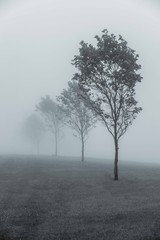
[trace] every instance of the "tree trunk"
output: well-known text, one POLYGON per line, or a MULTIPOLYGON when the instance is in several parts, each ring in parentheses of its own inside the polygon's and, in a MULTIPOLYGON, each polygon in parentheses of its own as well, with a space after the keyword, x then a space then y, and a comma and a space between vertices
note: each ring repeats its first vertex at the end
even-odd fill
POLYGON ((116 139, 114 139, 115 145, 115 154, 114 169, 114 180, 118 180, 118 148, 119 150, 118 145, 118 140, 116 139))
POLYGON ((39 156, 39 143, 37 141, 37 156, 39 156))
POLYGON ((58 150, 58 144, 57 133, 55 133, 55 155, 57 158, 58 150))
POLYGON ((82 157, 81 161, 84 162, 84 139, 82 135, 82 157))

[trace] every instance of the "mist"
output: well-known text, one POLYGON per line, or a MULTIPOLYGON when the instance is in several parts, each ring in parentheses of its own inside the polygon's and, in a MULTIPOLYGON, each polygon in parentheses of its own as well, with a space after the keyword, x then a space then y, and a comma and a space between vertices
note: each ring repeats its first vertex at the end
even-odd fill
MULTIPOLYGON (((11 1, 7 0, 0 3, 0 84, 0 93, 1 97, 0 106, 1 111, 0 138, 0 154, 30 154, 30 146, 22 135, 21 130, 27 117, 35 112, 35 107, 39 102, 42 96, 49 95, 55 100, 56 98, 67 85, 67 82, 71 80, 76 69, 71 65, 71 61, 78 52, 79 42, 82 40, 89 43, 95 44, 94 36, 101 33, 102 30, 107 28, 110 33, 119 34, 127 41, 129 46, 135 50, 139 55, 139 64, 142 64, 141 74, 143 77, 142 83, 138 84, 136 97, 143 110, 123 137, 120 142, 120 158, 129 161, 147 161, 154 162, 159 160, 160 151, 159 144, 160 127, 159 129, 160 117, 159 107, 160 99, 159 91, 160 85, 160 75, 159 68, 160 50, 159 46, 160 38, 160 33, 159 29, 160 21, 159 15, 160 5, 158 1, 143 1, 119 0, 83 1, 53 1, 49 0, 11 1)), ((112 159, 114 151, 113 140, 105 127, 99 122, 96 127, 90 134, 86 146, 86 156, 98 158, 112 159)), ((81 152, 79 140, 73 136, 73 131, 65 127, 63 130, 64 136, 59 142, 58 150, 60 155, 67 156, 79 156, 81 152)), ((40 154, 54 154, 54 141, 50 133, 46 132, 44 137, 40 144, 40 154)))
POLYGON ((160 0, 67 0, 0 0, 0 137, 0 239, 7 240, 42 240, 66 240, 70 239, 107 240, 160 239, 160 196, 159 192, 160 172, 160 149, 159 144, 160 126, 160 73, 159 69, 160 55, 160 0))

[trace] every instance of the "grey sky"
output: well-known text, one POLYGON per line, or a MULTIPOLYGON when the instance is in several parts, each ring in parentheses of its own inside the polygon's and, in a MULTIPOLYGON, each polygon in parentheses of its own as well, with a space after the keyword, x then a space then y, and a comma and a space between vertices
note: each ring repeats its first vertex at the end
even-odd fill
MULTIPOLYGON (((159 18, 160 6, 159 1, 154 0, 93 0, 95 1, 87 0, 67 0, 31 0, 23 1, 17 0, 13 1, 0 1, 0 94, 1 98, 0 103, 1 113, 0 136, 0 152, 15 152, 19 150, 20 142, 18 142, 18 133, 26 116, 32 113, 41 96, 49 94, 53 97, 60 93, 72 76, 75 70, 70 63, 74 55, 78 53, 79 42, 83 40, 90 43, 94 43, 94 35, 101 34, 102 29, 107 28, 110 33, 121 34, 128 42, 129 46, 136 50, 140 57, 139 61, 142 66, 142 74, 143 78, 142 83, 137 86, 137 98, 139 101, 139 105, 143 107, 143 111, 138 117, 121 141, 120 148, 120 158, 128 159, 143 160, 159 160, 160 152, 159 142, 160 130, 160 112, 159 108, 160 100, 160 74, 159 69, 160 49, 159 45, 160 41, 160 16, 159 18)), ((99 127, 92 133, 87 145, 87 155, 108 157, 112 157, 113 152, 112 139, 108 132, 101 127, 99 127)), ((67 145, 67 136, 62 142, 63 147, 67 146, 65 154, 69 154, 73 148, 67 145)), ((73 138, 75 149, 78 149, 78 142, 73 138)))

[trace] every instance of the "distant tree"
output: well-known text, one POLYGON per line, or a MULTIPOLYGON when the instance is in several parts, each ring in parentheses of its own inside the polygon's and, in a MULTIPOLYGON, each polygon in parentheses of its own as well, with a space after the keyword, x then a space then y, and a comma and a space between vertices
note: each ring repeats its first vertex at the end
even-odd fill
POLYGON ((32 146, 35 146, 36 148, 37 153, 39 156, 39 146, 42 139, 44 135, 45 129, 44 125, 43 124, 39 118, 35 114, 31 114, 26 120, 23 126, 23 133, 27 139, 31 142, 32 146))
POLYGON ((44 96, 46 97, 42 97, 40 103, 36 106, 36 110, 40 112, 44 118, 46 125, 49 130, 54 135, 55 141, 55 156, 59 155, 58 154, 58 141, 62 136, 63 118, 63 113, 60 109, 59 105, 54 101, 49 97, 51 96, 44 96))
POLYGON ((83 94, 83 97, 90 107, 100 118, 114 139, 115 150, 114 173, 114 179, 118 181, 118 158, 119 140, 125 133, 142 108, 137 107, 137 102, 134 97, 135 95, 135 87, 137 82, 141 82, 142 77, 140 75, 138 71, 141 67, 137 62, 139 56, 133 49, 129 48, 126 41, 119 35, 118 39, 114 34, 109 35, 107 30, 102 30, 102 37, 96 36, 95 37, 97 41, 97 46, 90 45, 82 41, 80 44, 79 55, 76 55, 73 60, 73 64, 79 71, 74 75, 73 79, 77 81, 83 94))
POLYGON ((68 89, 66 90, 64 89, 60 96, 59 95, 58 99, 61 105, 61 109, 62 109, 66 117, 65 116, 65 121, 66 125, 73 129, 76 134, 73 135, 77 137, 82 140, 81 141, 82 147, 82 159, 80 160, 84 161, 84 151, 85 143, 87 139, 89 131, 95 126, 96 118, 91 111, 80 98, 80 90, 78 84, 75 82, 68 82, 68 89))

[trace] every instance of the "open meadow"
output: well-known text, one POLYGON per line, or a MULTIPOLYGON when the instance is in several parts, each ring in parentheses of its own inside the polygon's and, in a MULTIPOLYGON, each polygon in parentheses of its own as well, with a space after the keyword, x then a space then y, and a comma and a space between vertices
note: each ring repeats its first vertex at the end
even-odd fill
POLYGON ((57 240, 70 239, 77 240, 88 239, 97 240, 101 239, 108 240, 156 240, 160 239, 160 165, 143 164, 120 161, 119 165, 120 177, 120 181, 114 181, 112 176, 113 172, 113 165, 111 161, 101 162, 97 162, 87 158, 85 163, 80 162, 78 158, 51 157, 9 156, 1 156, 0 165, 0 240, 48 240, 53 239, 57 240))

